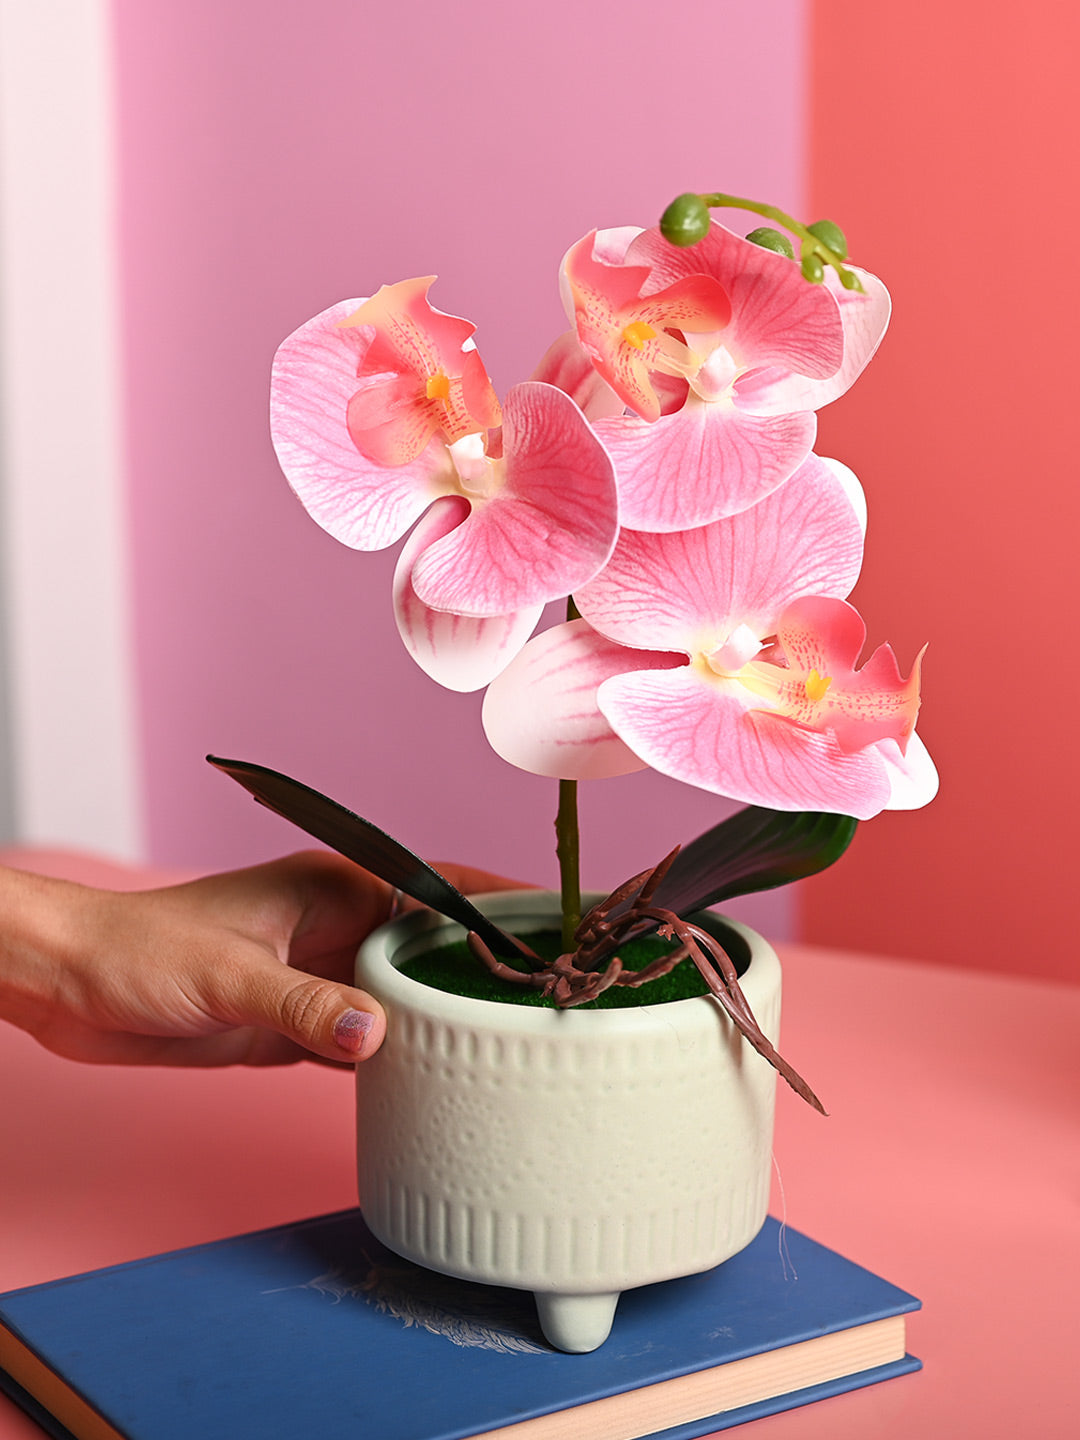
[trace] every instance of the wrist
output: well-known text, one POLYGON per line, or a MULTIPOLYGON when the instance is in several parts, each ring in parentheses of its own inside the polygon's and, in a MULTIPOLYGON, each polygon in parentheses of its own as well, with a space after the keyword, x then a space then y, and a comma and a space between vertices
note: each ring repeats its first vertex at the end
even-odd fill
POLYGON ((81 885, 0 867, 0 1017, 34 1034, 53 1010, 63 990, 70 987, 76 936, 82 928, 78 918, 86 908, 81 902, 91 893, 81 885))

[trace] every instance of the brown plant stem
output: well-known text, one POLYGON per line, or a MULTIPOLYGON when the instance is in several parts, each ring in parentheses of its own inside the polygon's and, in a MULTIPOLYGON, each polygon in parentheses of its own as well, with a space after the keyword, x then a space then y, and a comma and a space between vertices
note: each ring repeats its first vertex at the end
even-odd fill
MULTIPOLYGON (((559 799, 556 820, 556 851, 559 865, 562 921, 562 948, 565 954, 575 949, 574 937, 581 920, 580 839, 576 780, 559 779, 559 799)), ((571 594, 566 601, 566 622, 581 619, 580 613, 571 594)))
POLYGON ((557 855, 559 864, 562 919, 561 949, 567 954, 575 949, 574 936, 581 920, 580 845, 577 803, 577 781, 561 779, 559 783, 559 804, 556 819, 557 855))

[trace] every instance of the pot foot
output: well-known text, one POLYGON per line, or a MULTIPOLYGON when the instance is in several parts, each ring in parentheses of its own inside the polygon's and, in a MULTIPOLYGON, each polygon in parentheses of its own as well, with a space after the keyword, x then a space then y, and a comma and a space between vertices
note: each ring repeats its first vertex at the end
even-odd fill
POLYGON ((536 1292, 535 1297, 540 1324, 546 1338, 555 1348, 572 1353, 587 1353, 602 1345, 610 1333, 620 1292, 596 1294, 572 1295, 536 1292))

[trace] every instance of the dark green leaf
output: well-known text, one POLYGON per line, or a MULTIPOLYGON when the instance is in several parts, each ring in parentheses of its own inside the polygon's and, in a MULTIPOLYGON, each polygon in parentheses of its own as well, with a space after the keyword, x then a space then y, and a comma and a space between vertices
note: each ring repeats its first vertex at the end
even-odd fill
POLYGON ((858 822, 850 816, 815 812, 785 812, 750 806, 717 825, 681 849, 655 893, 654 904, 684 916, 739 895, 774 888, 817 873, 837 861, 852 841, 858 822))
POLYGON ((417 855, 370 822, 317 791, 281 773, 256 764, 207 756, 209 763, 230 776, 253 795, 256 801, 411 897, 479 934, 495 954, 518 957, 529 953, 482 914, 452 884, 417 855))

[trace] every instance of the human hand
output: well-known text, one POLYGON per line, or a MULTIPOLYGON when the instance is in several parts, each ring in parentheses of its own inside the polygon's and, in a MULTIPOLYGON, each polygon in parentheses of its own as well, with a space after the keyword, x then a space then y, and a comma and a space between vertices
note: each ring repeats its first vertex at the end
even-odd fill
MULTIPOLYGON (((201 1065, 290 1063, 303 1058, 350 1063, 370 1057, 382 1042, 386 1022, 379 1002, 350 984, 359 941, 390 916, 391 887, 340 856, 314 851, 164 889, 136 892, 105 891, 14 871, 0 872, 6 918, 0 941, 0 1015, 32 1033, 44 1046, 67 1058, 102 1063, 201 1065)), ((437 868, 463 892, 510 888, 514 883, 468 867, 438 864, 437 868)))

